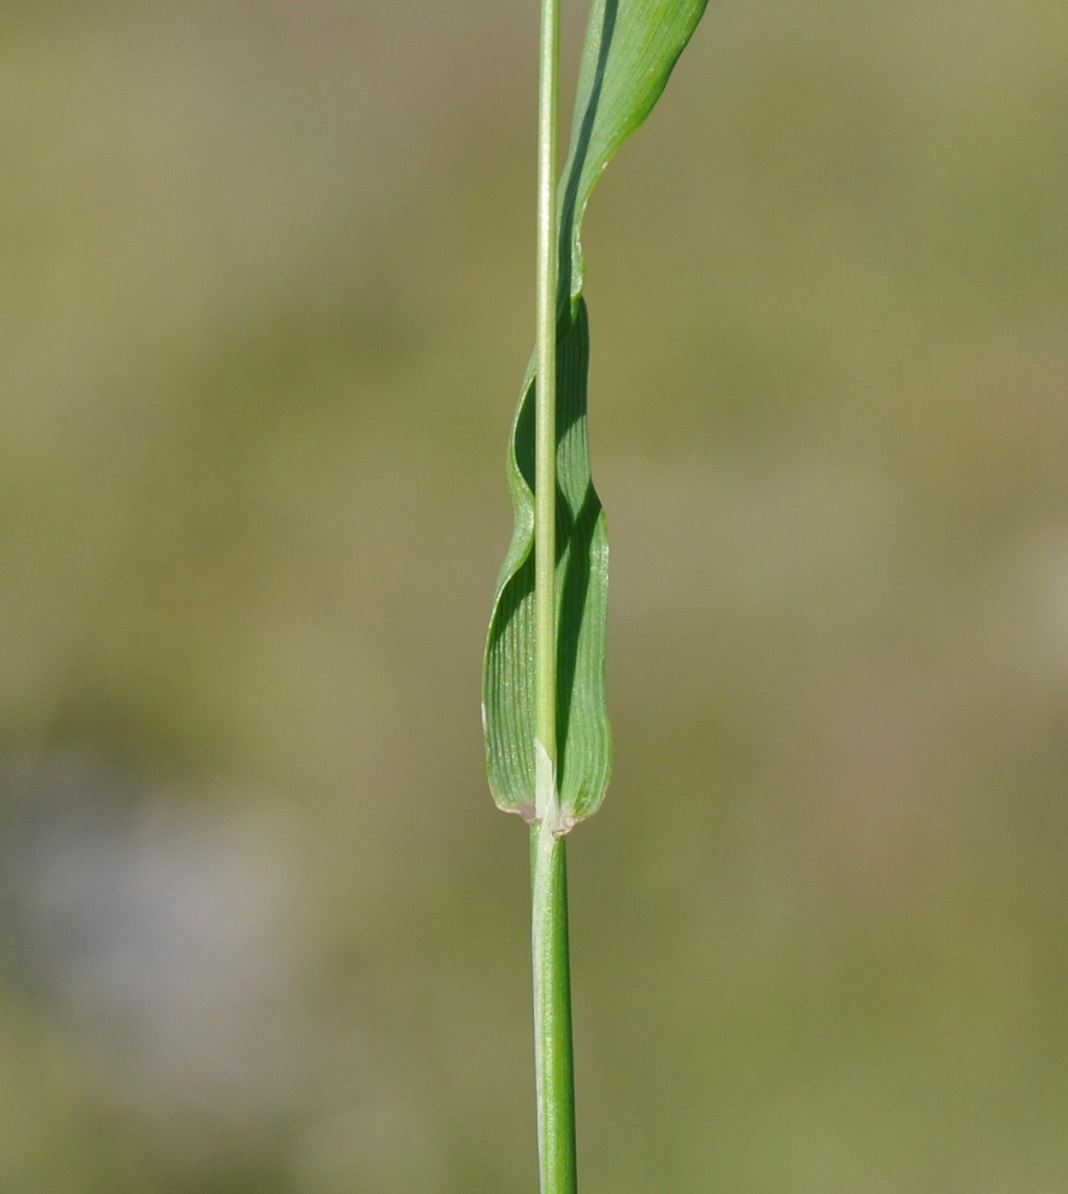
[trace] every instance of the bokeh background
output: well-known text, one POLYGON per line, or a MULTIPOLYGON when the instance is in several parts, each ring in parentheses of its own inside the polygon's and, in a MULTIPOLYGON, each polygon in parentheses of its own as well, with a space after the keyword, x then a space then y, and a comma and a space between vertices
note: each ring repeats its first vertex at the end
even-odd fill
MULTIPOLYGON (((478 700, 484 627, 511 520, 502 467, 511 412, 532 340, 536 5, 526 0, 260 0, 137 3, 4 5, 0 23, 0 1190, 14 1194, 489 1194, 534 1188, 525 832, 493 808, 483 780, 478 700)), ((605 176, 587 219, 595 467, 614 537, 609 684, 618 750, 606 808, 571 839, 580 1158, 587 1191, 773 1194, 1062 1194, 1068 1183, 1068 11, 1062 0, 714 1, 660 106, 605 176)), ((572 77, 585 13, 568 4, 564 58, 572 77)))

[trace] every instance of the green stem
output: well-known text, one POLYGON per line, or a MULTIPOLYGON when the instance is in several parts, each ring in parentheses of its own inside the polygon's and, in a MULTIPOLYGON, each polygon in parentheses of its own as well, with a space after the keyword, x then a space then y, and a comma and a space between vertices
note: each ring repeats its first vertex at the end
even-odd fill
POLYGON ((577 1194, 577 1181, 566 866, 566 839, 554 837, 545 824, 531 828, 535 1041, 540 1181, 541 1194, 577 1194))
POLYGON ((535 482, 535 689, 536 693, 535 742, 536 779, 535 802, 537 819, 555 825, 558 817, 556 787, 556 612, 555 608, 556 378, 557 203, 555 195, 559 37, 559 0, 542 0, 539 93, 537 242, 537 356, 535 482))
POLYGON ((555 596, 557 256, 558 214, 556 198, 557 116, 559 41, 559 0, 541 0, 539 99, 537 242, 537 357, 535 477, 535 819, 531 842, 532 894, 532 939, 538 1139, 541 1194, 577 1194, 565 841, 553 835, 562 828, 556 782, 556 600, 555 596))

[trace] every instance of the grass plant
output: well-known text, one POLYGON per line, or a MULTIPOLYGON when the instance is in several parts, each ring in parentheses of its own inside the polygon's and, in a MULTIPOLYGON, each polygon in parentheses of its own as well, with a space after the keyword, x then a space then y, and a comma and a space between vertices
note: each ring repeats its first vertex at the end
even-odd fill
POLYGON ((706 7, 707 0, 594 0, 582 55, 569 156, 559 184, 556 177, 560 0, 541 0, 537 232, 537 341, 513 423, 508 473, 515 518, 513 537, 500 574, 485 656, 483 710, 489 783, 498 807, 521 815, 531 829, 532 929, 536 1087, 541 1194, 574 1194, 577 1187, 565 835, 601 805, 611 770, 611 735, 605 699, 605 636, 607 605, 608 543, 604 513, 592 481, 587 430, 588 318, 583 292, 582 219, 595 183, 614 153, 652 109, 706 7))

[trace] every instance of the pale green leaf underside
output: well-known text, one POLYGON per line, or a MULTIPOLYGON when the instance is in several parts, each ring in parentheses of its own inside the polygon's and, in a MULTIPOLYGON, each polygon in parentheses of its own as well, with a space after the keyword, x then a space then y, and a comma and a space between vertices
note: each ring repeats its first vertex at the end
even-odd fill
MULTIPOLYGON (((603 799, 611 767, 611 736, 605 698, 604 659, 607 600, 608 545, 605 517, 591 477, 587 430, 588 319, 582 291, 581 221, 592 190, 612 155, 652 109, 707 4, 707 0, 594 0, 581 66, 570 153, 561 183, 559 316, 557 358, 557 783, 563 824, 567 828, 595 812, 603 799)), ((533 820, 535 799, 534 584, 534 418, 536 379, 533 363, 528 369, 513 426, 508 479, 515 513, 515 532, 500 574, 485 656, 483 699, 488 776, 498 806, 533 820)))

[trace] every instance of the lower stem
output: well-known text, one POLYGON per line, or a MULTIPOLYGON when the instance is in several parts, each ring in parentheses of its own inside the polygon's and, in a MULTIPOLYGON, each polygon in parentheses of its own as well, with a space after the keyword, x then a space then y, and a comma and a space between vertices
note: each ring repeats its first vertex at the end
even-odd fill
POLYGON ((538 1136, 541 1194, 577 1194, 576 1137, 571 1012, 566 851, 565 838, 556 838, 544 824, 532 826, 531 834, 533 983, 538 1136))

